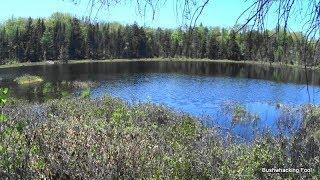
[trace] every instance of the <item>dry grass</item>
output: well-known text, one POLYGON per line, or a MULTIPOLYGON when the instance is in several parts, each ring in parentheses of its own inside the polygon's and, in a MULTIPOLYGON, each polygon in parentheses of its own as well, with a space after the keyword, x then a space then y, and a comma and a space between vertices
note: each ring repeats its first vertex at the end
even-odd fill
POLYGON ((135 179, 243 179, 308 179, 320 177, 319 170, 319 141, 312 132, 316 132, 320 129, 319 124, 320 110, 316 107, 306 107, 305 123, 297 134, 292 137, 280 136, 276 137, 267 135, 257 138, 250 144, 240 144, 222 139, 218 131, 213 128, 206 128, 199 124, 197 119, 185 114, 179 114, 165 107, 148 104, 141 104, 132 107, 114 98, 108 97, 101 100, 91 100, 86 98, 54 100, 41 104, 28 104, 24 102, 12 102, 3 107, 3 112, 9 117, 8 121, 0 125, 0 175, 7 178, 18 179, 135 179), (262 173, 261 168, 313 168, 312 173, 284 173, 276 174, 262 173))

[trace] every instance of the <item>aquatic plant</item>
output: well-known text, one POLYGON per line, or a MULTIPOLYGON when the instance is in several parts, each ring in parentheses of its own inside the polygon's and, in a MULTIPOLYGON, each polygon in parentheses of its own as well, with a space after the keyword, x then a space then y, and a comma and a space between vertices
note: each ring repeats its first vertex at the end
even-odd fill
POLYGON ((20 85, 24 85, 38 83, 43 82, 43 79, 42 78, 38 76, 30 75, 26 74, 26 75, 21 76, 14 79, 14 81, 20 85))
POLYGON ((88 86, 88 88, 84 88, 81 92, 80 96, 83 98, 89 98, 91 94, 91 90, 88 86))
POLYGON ((229 113, 232 115, 231 120, 233 126, 242 124, 243 125, 251 125, 256 126, 258 122, 260 119, 259 115, 255 114, 252 113, 247 110, 246 107, 238 103, 233 103, 228 105, 230 107, 226 108, 228 109, 227 113, 229 113))
POLYGON ((83 89, 88 88, 92 88, 97 85, 97 83, 90 81, 76 81, 72 82, 73 87, 76 88, 83 89))
POLYGON ((11 60, 7 60, 5 63, 5 65, 10 65, 8 66, 13 65, 17 65, 21 62, 17 59, 9 59, 11 60))

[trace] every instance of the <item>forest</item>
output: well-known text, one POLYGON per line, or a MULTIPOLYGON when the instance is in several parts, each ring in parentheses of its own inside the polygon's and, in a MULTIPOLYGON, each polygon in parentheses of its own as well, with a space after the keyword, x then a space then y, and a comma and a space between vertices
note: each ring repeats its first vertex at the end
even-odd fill
POLYGON ((301 32, 288 32, 279 27, 273 30, 258 31, 249 27, 235 28, 205 27, 201 24, 195 27, 170 29, 142 27, 135 23, 131 25, 123 25, 115 22, 111 23, 103 22, 92 22, 85 18, 76 18, 68 14, 56 13, 49 18, 45 19, 19 18, 12 18, 0 24, 0 64, 23 62, 36 62, 50 60, 59 60, 61 61, 87 59, 155 58, 162 57, 166 58, 177 57, 219 59, 242 60, 254 61, 279 62, 287 64, 317 66, 319 57, 319 47, 316 40, 309 39, 301 32))

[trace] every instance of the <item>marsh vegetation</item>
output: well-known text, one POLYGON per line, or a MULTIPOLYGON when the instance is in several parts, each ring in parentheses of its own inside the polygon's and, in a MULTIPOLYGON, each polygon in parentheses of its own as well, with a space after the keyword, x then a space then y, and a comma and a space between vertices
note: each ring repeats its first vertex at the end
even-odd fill
POLYGON ((266 134, 255 138, 253 142, 248 144, 237 143, 231 135, 226 139, 221 137, 218 129, 205 127, 200 124, 198 119, 187 114, 182 114, 162 106, 148 104, 129 105, 120 100, 108 96, 98 100, 91 100, 87 98, 65 98, 58 100, 50 100, 42 104, 11 100, 2 108, 2 112, 8 117, 7 121, 1 123, 0 140, 0 173, 2 177, 15 178, 24 178, 77 179, 81 178, 90 179, 109 178, 124 179, 139 178, 172 179, 176 178, 181 179, 185 178, 204 179, 222 178, 233 179, 246 177, 251 178, 269 179, 284 178, 294 179, 301 178, 310 179, 319 177, 319 118, 320 112, 319 107, 313 106, 306 107, 304 117, 298 132, 289 137, 283 134, 276 136, 266 134), (263 173, 260 169, 280 167, 279 166, 287 168, 311 168, 312 172, 304 173, 263 173))

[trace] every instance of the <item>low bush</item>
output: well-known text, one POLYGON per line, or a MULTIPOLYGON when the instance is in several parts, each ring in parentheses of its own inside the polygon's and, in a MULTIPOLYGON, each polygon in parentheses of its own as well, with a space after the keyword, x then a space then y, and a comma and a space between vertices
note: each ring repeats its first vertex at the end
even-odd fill
POLYGON ((197 119, 186 114, 178 113, 165 107, 148 104, 142 104, 131 106, 117 99, 106 97, 100 100, 93 100, 89 98, 73 98, 57 100, 50 100, 41 104, 31 104, 23 102, 10 102, 1 110, 10 118, 5 122, 0 123, 0 176, 10 179, 216 179, 302 179, 316 179, 320 176, 319 171, 319 138, 315 138, 319 130, 319 108, 311 107, 305 108, 307 122, 312 124, 312 128, 308 129, 309 125, 304 125, 299 132, 291 137, 283 136, 265 136, 257 138, 250 144, 235 143, 224 140, 217 129, 203 127, 197 119), (312 168, 310 173, 263 173, 261 168, 312 168), (309 115, 312 108, 313 115, 309 115), (314 132, 303 133, 310 130, 314 132))

